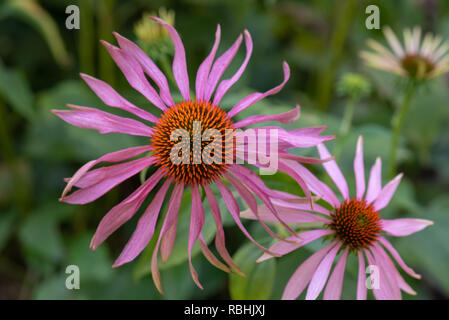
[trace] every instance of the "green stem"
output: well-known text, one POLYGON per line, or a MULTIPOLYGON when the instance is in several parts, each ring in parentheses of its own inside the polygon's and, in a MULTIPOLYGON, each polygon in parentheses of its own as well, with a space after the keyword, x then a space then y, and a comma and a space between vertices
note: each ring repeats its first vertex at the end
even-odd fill
POLYGON ((397 153, 399 141, 404 120, 407 113, 410 107, 414 91, 416 87, 416 82, 411 80, 405 93, 404 99, 401 106, 397 109, 392 122, 392 135, 390 148, 389 167, 389 171, 388 169, 390 179, 394 177, 396 173, 397 165, 397 153))
POLYGON ((349 133, 352 123, 355 107, 357 101, 357 97, 353 94, 348 101, 345 107, 343 118, 340 126, 338 139, 336 141, 336 145, 334 151, 334 155, 337 160, 342 151, 344 143, 349 133))

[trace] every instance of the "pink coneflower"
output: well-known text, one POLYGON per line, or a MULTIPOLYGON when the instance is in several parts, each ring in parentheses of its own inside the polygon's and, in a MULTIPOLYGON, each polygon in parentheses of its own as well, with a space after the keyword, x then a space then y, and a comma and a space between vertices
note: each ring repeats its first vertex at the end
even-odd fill
MULTIPOLYGON (((316 178, 313 174, 298 163, 292 165, 297 173, 304 177, 311 191, 328 203, 333 208, 329 210, 317 204, 312 209, 309 204, 297 203, 293 200, 272 200, 281 218, 290 223, 323 223, 322 227, 300 233, 302 241, 296 244, 285 242, 278 242, 270 248, 271 252, 280 255, 284 255, 322 237, 331 242, 316 252, 300 265, 288 282, 283 294, 283 299, 296 299, 308 285, 306 299, 316 299, 325 287, 323 299, 340 299, 346 262, 349 252, 358 256, 359 268, 357 291, 357 299, 366 299, 367 295, 365 265, 377 266, 379 273, 379 287, 372 287, 375 299, 401 299, 401 290, 414 295, 414 290, 406 283, 395 266, 387 251, 405 272, 416 279, 421 277, 406 265, 398 253, 382 233, 394 236, 407 236, 432 224, 430 220, 404 218, 388 220, 381 218, 379 211, 387 206, 401 180, 402 173, 381 188, 381 161, 379 157, 372 167, 366 193, 362 138, 359 137, 354 163, 356 186, 356 193, 354 197, 350 196, 346 181, 335 161, 325 162, 323 166, 341 193, 344 200, 340 201, 331 189, 316 178), (341 255, 331 275, 329 276, 334 261, 341 251, 341 255), (319 214, 313 214, 306 211, 312 211, 319 214)), ((273 221, 265 206, 260 206, 259 214, 265 221, 273 221)), ((318 145, 321 158, 328 158, 329 154, 324 145, 318 145)), ((241 214, 247 218, 254 219, 254 215, 249 209, 241 214)), ((264 261, 272 256, 265 254, 257 261, 264 261)))
MULTIPOLYGON (((247 52, 243 63, 231 78, 219 81, 225 70, 234 57, 243 39, 241 35, 230 48, 214 61, 220 38, 220 29, 218 25, 212 50, 197 71, 195 85, 195 98, 191 97, 184 46, 176 30, 170 25, 156 17, 151 17, 168 30, 174 44, 173 76, 184 100, 177 102, 173 100, 166 77, 147 55, 137 45, 114 32, 120 47, 116 47, 108 43, 103 43, 131 85, 162 111, 160 118, 126 100, 107 84, 102 81, 83 74, 81 76, 106 105, 125 110, 139 117, 141 121, 118 116, 93 108, 69 105, 72 110, 53 110, 55 114, 72 125, 105 133, 115 132, 147 137, 149 141, 148 145, 131 148, 107 154, 84 165, 70 178, 60 200, 71 204, 84 204, 96 200, 117 185, 152 165, 157 170, 139 188, 108 212, 101 221, 91 242, 91 248, 95 249, 110 235, 132 217, 159 182, 163 182, 150 204, 143 213, 131 238, 113 266, 116 267, 133 260, 147 245, 153 236, 163 202, 169 198, 168 207, 152 258, 151 266, 153 279, 158 289, 162 293, 157 257, 160 249, 163 263, 170 257, 176 235, 178 213, 185 188, 191 188, 192 204, 189 239, 187 245, 190 270, 195 283, 202 288, 191 260, 192 247, 199 239, 203 254, 214 265, 223 270, 242 273, 232 260, 225 246, 225 240, 218 203, 210 185, 215 183, 235 222, 248 238, 265 252, 270 252, 251 237, 241 222, 239 216, 240 211, 237 202, 228 186, 221 181, 225 178, 250 207, 257 208, 256 196, 270 208, 273 215, 279 218, 268 197, 273 194, 255 173, 242 165, 227 161, 208 163, 200 161, 202 152, 216 142, 195 144, 186 155, 189 161, 176 164, 172 160, 172 149, 183 139, 174 141, 170 137, 179 128, 188 133, 187 139, 211 129, 217 130, 223 145, 229 142, 228 132, 246 126, 269 121, 288 123, 299 118, 299 106, 286 113, 275 115, 257 115, 235 122, 231 119, 256 102, 281 90, 289 77, 289 66, 283 62, 284 79, 280 85, 263 93, 255 92, 240 101, 227 113, 219 105, 223 96, 241 76, 246 67, 252 52, 252 39, 245 29, 244 36, 247 52), (208 248, 201 231, 205 220, 200 188, 204 189, 217 229, 215 243, 218 252, 226 263, 220 262, 208 248), (118 163, 109 166, 92 169, 101 162, 118 163), (158 93, 147 80, 147 75, 159 89, 158 93), (136 159, 131 159, 148 152, 152 153, 136 159), (68 195, 73 186, 80 188, 68 195), (171 196, 167 195, 172 186, 171 196)), ((319 136, 325 127, 300 129, 288 131, 278 128, 280 170, 288 171, 289 167, 281 160, 289 154, 283 150, 294 147, 310 147, 334 138, 330 136, 319 136)), ((220 157, 235 160, 237 148, 231 139, 231 150, 220 157)), ((290 156, 297 160, 312 163, 322 163, 320 159, 290 156)), ((280 238, 275 234, 261 221, 264 228, 274 236, 280 238)), ((278 219, 284 225, 289 228, 282 220, 278 219)))

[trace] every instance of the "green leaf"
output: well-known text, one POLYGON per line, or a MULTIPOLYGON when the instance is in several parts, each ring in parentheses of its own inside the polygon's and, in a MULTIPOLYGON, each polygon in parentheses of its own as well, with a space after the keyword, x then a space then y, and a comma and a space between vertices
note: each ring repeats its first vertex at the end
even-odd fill
POLYGON ((8 212, 4 212, 0 213, 0 252, 6 244, 7 241, 13 230, 15 218, 15 212, 13 211, 6 211, 8 212))
POLYGON ((259 300, 271 298, 271 292, 274 284, 276 272, 276 263, 274 259, 270 259, 260 263, 255 262, 257 258, 261 256, 261 251, 249 243, 247 243, 237 251, 233 258, 247 276, 246 278, 236 274, 231 274, 229 277, 229 287, 231 299, 240 300, 254 299, 259 300))
POLYGON ((23 74, 16 70, 6 69, 0 61, 0 95, 4 97, 4 98, 13 109, 15 111, 21 115, 28 120, 31 121, 33 120, 35 113, 33 106, 33 95, 29 86, 23 74))

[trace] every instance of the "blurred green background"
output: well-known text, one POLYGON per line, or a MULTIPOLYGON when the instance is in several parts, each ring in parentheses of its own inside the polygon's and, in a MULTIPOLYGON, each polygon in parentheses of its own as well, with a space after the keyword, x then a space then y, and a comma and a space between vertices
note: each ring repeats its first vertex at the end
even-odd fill
MULTIPOLYGON (((104 135, 70 126, 50 113, 50 109, 63 109, 67 103, 104 108, 103 104, 80 79, 79 72, 87 73, 108 82, 125 97, 142 107, 158 112, 130 87, 99 41, 103 39, 115 44, 111 31, 116 31, 141 45, 165 69, 171 58, 172 46, 165 38, 138 39, 134 28, 144 13, 157 12, 162 7, 175 11, 175 25, 185 45, 191 84, 198 66, 211 49, 217 23, 222 26, 222 41, 219 52, 223 52, 245 28, 249 30, 254 42, 254 51, 246 72, 223 100, 223 107, 227 108, 253 90, 266 90, 278 84, 282 77, 281 62, 286 59, 292 70, 290 80, 279 94, 248 109, 242 116, 257 113, 280 113, 299 103, 302 108, 301 118, 288 128, 328 124, 327 134, 337 134, 348 98, 336 91, 338 81, 347 72, 362 74, 371 84, 371 93, 356 104, 353 126, 343 144, 339 161, 352 186, 352 163, 357 135, 365 136, 365 167, 369 168, 377 156, 381 156, 386 169, 390 134, 390 123, 394 109, 400 102, 404 84, 392 76, 366 68, 357 55, 369 37, 384 42, 381 30, 367 30, 365 8, 371 4, 379 5, 381 26, 389 25, 399 34, 403 28, 416 25, 449 39, 449 2, 436 0, 368 1, 345 0, 337 1, 319 0, 297 1, 265 0, 184 0, 180 1, 138 0, 117 1, 109 0, 1 0, 0 5, 0 299, 279 299, 286 282, 300 263, 322 244, 314 243, 297 252, 276 260, 254 264, 261 252, 245 239, 229 219, 225 218, 227 245, 237 262, 250 277, 230 276, 212 266, 199 254, 193 259, 206 290, 199 290, 191 279, 186 261, 188 223, 190 204, 187 197, 182 207, 178 237, 172 256, 161 272, 165 297, 158 294, 151 280, 150 263, 153 243, 134 261, 117 269, 110 268, 136 226, 136 218, 126 224, 94 252, 89 249, 89 242, 102 216, 140 184, 139 176, 132 178, 93 203, 83 206, 67 205, 57 201, 64 187, 63 178, 69 177, 84 163, 112 151, 145 143, 142 138, 116 134, 104 135), (66 7, 72 3, 80 7, 81 29, 68 30, 65 26, 66 7), (65 286, 67 265, 78 265, 81 273, 80 290, 68 290, 65 286)), ((444 299, 449 297, 449 105, 449 76, 436 79, 419 89, 407 118, 399 152, 400 169, 405 176, 390 206, 382 212, 384 217, 417 217, 435 220, 435 225, 414 235, 401 239, 391 239, 406 262, 424 277, 419 281, 404 277, 418 293, 416 297, 405 295, 405 299, 444 299)), ((344 299, 354 299, 357 275, 356 258, 350 257, 342 293, 344 299)), ((295 193, 299 192, 297 184, 284 174, 262 177, 269 186, 295 193)), ((248 223, 250 230, 266 246, 272 241, 257 223, 248 223)), ((236 70, 244 57, 245 51, 242 47, 224 77, 236 70)), ((216 229, 206 219, 206 238, 211 243, 216 229)), ((312 168, 320 175, 323 170, 312 168)))

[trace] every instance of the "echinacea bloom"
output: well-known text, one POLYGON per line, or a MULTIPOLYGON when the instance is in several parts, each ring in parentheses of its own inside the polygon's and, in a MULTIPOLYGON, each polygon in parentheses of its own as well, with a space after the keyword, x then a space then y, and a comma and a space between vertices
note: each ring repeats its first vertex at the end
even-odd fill
POLYGON ((449 53, 448 55, 449 43, 443 40, 440 36, 435 36, 429 33, 425 35, 421 44, 421 36, 422 32, 420 27, 416 26, 413 30, 407 29, 404 30, 404 47, 389 27, 384 28, 384 34, 389 44, 391 51, 377 41, 371 39, 367 41, 367 45, 375 52, 362 51, 361 54, 362 59, 371 67, 396 74, 401 76, 419 80, 424 80, 433 78, 441 75, 449 71, 449 53))
MULTIPOLYGON (((289 66, 283 63, 284 78, 281 84, 263 93, 255 92, 239 101, 228 113, 219 106, 223 96, 241 76, 246 67, 252 52, 252 41, 249 33, 245 30, 246 57, 233 76, 220 82, 223 73, 234 57, 243 39, 241 34, 231 47, 215 60, 215 56, 220 40, 220 26, 217 27, 213 48, 197 71, 195 85, 195 99, 191 96, 184 45, 173 27, 157 17, 150 17, 167 29, 174 44, 173 75, 183 100, 176 103, 173 99, 165 76, 149 57, 134 43, 114 32, 119 48, 103 41, 105 46, 131 86, 162 111, 160 118, 134 105, 121 96, 110 86, 101 80, 82 74, 82 78, 106 105, 125 110, 137 116, 140 120, 122 117, 93 108, 69 105, 72 110, 52 110, 56 115, 72 125, 105 133, 115 132, 146 137, 150 140, 148 144, 107 154, 84 165, 68 180, 60 200, 72 204, 84 204, 94 201, 125 180, 151 166, 156 170, 142 185, 103 217, 91 242, 91 248, 95 249, 110 235, 133 216, 151 191, 161 182, 161 186, 139 220, 135 231, 113 266, 116 267, 133 260, 147 245, 153 236, 163 202, 169 198, 167 210, 151 261, 152 276, 158 290, 162 292, 158 267, 158 253, 160 249, 163 263, 168 259, 174 244, 182 196, 186 186, 191 189, 192 203, 189 238, 187 244, 189 265, 193 280, 201 288, 197 273, 191 262, 192 248, 198 239, 203 253, 212 264, 225 271, 241 272, 226 250, 224 234, 218 202, 211 188, 212 183, 216 185, 235 222, 248 238, 265 252, 270 252, 251 237, 239 219, 240 210, 232 191, 221 181, 225 178, 251 208, 257 208, 256 196, 272 209, 272 214, 279 218, 268 199, 274 194, 253 171, 232 161, 206 163, 201 160, 201 154, 220 137, 225 145, 229 140, 228 131, 268 121, 288 123, 299 118, 299 107, 285 113, 276 115, 257 115, 235 122, 231 119, 255 103, 280 91, 289 78, 289 66), (187 163, 174 163, 171 157, 180 153, 171 154, 175 147, 185 139, 172 140, 172 135, 179 129, 184 129, 188 139, 198 134, 204 134, 210 129, 219 131, 209 145, 205 141, 196 145, 195 138, 187 156, 187 163), (204 189, 217 229, 215 243, 217 250, 227 265, 219 261, 208 248, 202 234, 202 229, 205 219, 200 189, 204 189), (105 167, 92 168, 101 162, 116 163, 105 167), (147 75, 158 88, 158 93, 146 77, 147 75), (79 189, 69 194, 73 186, 79 189), (167 195, 172 186, 171 196, 167 195)), ((289 131, 276 127, 279 133, 279 165, 281 170, 290 170, 281 160, 289 154, 282 150, 294 147, 311 147, 335 137, 320 135, 324 127, 298 129, 289 131)), ((295 160, 320 164, 323 160, 289 155, 295 160)), ((235 159, 232 140, 229 154, 222 154, 223 159, 231 154, 231 160, 235 159)), ((277 237, 265 224, 261 221, 266 230, 277 237)), ((278 220, 288 228, 284 221, 278 220)), ((192 143, 186 140, 188 147, 192 143)))
MULTIPOLYGON (((302 239, 299 243, 277 242, 269 250, 277 255, 285 255, 313 241, 321 238, 330 242, 312 255, 299 266, 288 282, 283 293, 283 299, 296 299, 308 285, 306 299, 316 299, 324 289, 323 299, 340 299, 347 256, 351 253, 357 254, 359 265, 358 270, 357 299, 366 299, 367 294, 365 266, 370 265, 378 268, 378 287, 373 286, 372 290, 376 299, 401 299, 401 290, 414 295, 414 290, 406 283, 395 266, 390 255, 405 272, 416 279, 421 277, 405 264, 399 254, 382 233, 392 236, 407 236, 432 224, 430 220, 405 218, 387 220, 380 217, 380 211, 387 206, 400 182, 402 174, 397 176, 383 187, 381 185, 381 159, 377 159, 371 170, 366 194, 362 136, 358 141, 354 163, 356 192, 351 198, 345 178, 334 160, 324 163, 324 168, 341 193, 341 201, 329 187, 319 180, 309 171, 298 162, 294 166, 296 171, 304 177, 311 191, 331 206, 331 211, 315 203, 312 209, 309 204, 297 203, 293 200, 273 200, 279 215, 290 223, 319 223, 323 226, 299 233, 302 239), (339 253, 342 253, 331 274, 330 273, 334 261, 339 253)), ((258 213, 267 221, 274 221, 265 206, 261 206, 258 213)), ((317 147, 321 157, 327 158, 330 154, 322 144, 317 147)), ((243 217, 254 219, 254 215, 249 209, 241 213, 243 217)), ((265 254, 258 259, 259 262, 272 257, 265 254)))

